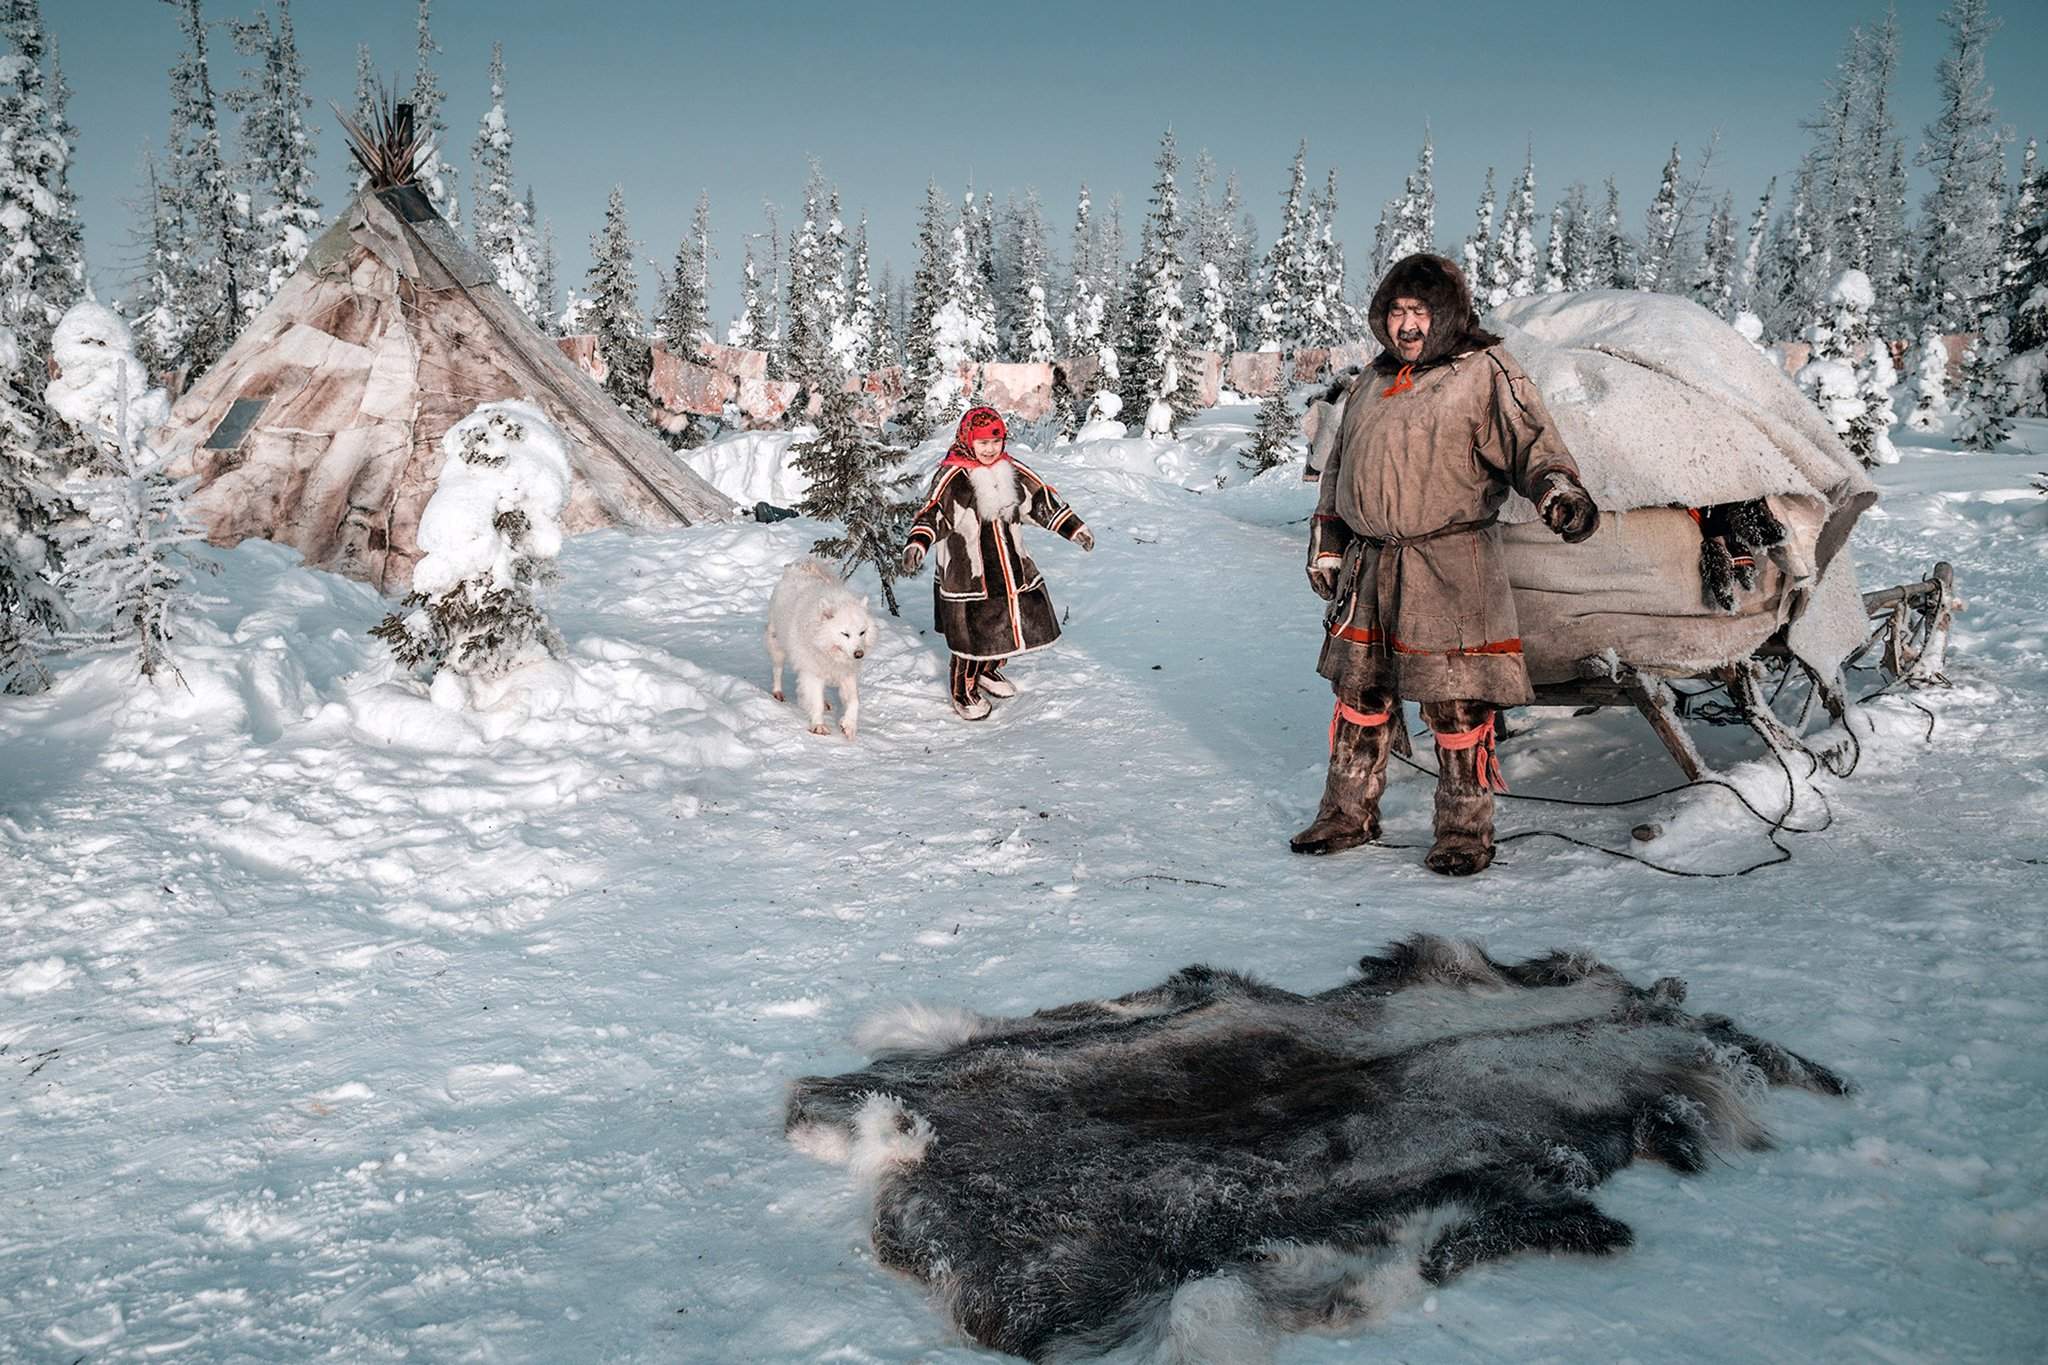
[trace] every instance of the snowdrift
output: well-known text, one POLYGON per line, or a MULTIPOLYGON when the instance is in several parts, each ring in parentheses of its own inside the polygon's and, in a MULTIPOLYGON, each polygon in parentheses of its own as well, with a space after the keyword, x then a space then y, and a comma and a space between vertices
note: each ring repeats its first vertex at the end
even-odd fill
POLYGON ((1864 613, 1846 540, 1859 514, 1877 499, 1874 485, 1792 381, 1736 331, 1696 303, 1670 296, 1617 290, 1535 296, 1499 307, 1488 321, 1535 380, 1605 517, 1593 538, 1567 547, 1538 522, 1532 505, 1516 496, 1503 511, 1505 551, 1531 677, 1538 683, 1566 681, 1587 673, 1586 660, 1607 656, 1647 674, 1683 677, 1744 658, 1783 626, 1793 652, 1825 676, 1865 637, 1864 613), (1687 509, 1765 498, 1789 533, 1730 614, 1703 603, 1699 572, 1700 535, 1687 509))

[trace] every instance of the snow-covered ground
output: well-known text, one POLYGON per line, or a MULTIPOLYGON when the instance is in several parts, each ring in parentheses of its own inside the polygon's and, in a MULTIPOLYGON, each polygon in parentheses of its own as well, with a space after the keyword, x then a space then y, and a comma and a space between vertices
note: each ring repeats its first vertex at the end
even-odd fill
MULTIPOLYGON (((1865 586, 1908 580, 1947 557, 1968 600, 1948 666, 1954 689, 1878 699, 1854 776, 1819 779, 1834 825, 1791 840, 1794 862, 1733 881, 1678 880, 1547 839, 1516 842, 1476 881, 1433 878, 1411 848, 1299 860, 1284 848, 1319 793, 1330 694, 1313 672, 1319 612, 1299 569, 1308 494, 1293 468, 1217 487, 1250 409, 1211 412, 1183 444, 1096 443, 1032 457, 1098 532, 1092 556, 1044 537, 1033 548, 1070 620, 1064 645, 1015 669, 1025 694, 976 727, 950 716, 922 578, 868 662, 860 743, 814 738, 767 694, 760 619, 777 571, 816 534, 805 521, 572 540, 553 602, 571 657, 515 677, 481 713, 437 709, 365 635, 387 604, 261 543, 236 548, 180 646, 185 685, 138 691, 112 658, 70 668, 52 693, 0 705, 0 1360, 962 1361, 991 1358, 953 1339, 913 1287, 875 1267, 850 1182, 785 1145, 778 1124, 788 1078, 858 1065, 848 1034, 876 1006, 910 997, 1005 1013, 1142 986, 1200 960, 1312 989, 1339 980, 1361 953, 1414 929, 1480 936, 1501 955, 1582 945, 1636 977, 1687 976, 1692 1001, 1849 1072, 1862 1089, 1848 1101, 1775 1093, 1765 1109, 1782 1145, 1692 1179, 1638 1166, 1599 1194, 1639 1243, 1614 1261, 1529 1257, 1477 1270, 1359 1340, 1293 1339, 1283 1360, 2011 1361, 2043 1358, 2048 1337, 2048 505, 2026 485, 2048 455, 1957 456, 1941 441, 1908 446, 1856 539, 1865 586)), ((1503 752, 1518 792, 1618 797, 1669 785, 1670 763, 1633 717, 1535 712, 1503 752)), ((1502 832, 1543 824, 1619 847, 1645 817, 1666 825, 1657 856, 1700 869, 1743 867, 1771 850, 1725 793, 1704 790, 1621 812, 1505 804, 1502 832)), ((1783 776, 1740 730, 1699 731, 1708 754, 1772 810, 1783 776)), ((1389 796, 1389 839, 1426 839, 1428 783, 1403 774, 1389 796)), ((732 456, 749 501, 782 488, 732 456)), ((2019 436, 2048 452, 2048 423, 2019 436)))

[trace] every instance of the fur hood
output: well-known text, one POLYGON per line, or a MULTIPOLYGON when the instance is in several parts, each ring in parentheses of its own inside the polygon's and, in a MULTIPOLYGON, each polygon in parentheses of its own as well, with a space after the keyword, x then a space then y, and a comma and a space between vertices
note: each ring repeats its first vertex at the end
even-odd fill
POLYGON ((1384 350, 1373 364, 1383 372, 1392 373, 1403 365, 1387 327, 1387 317, 1395 298, 1408 297, 1420 300, 1430 310, 1431 326, 1415 366, 1422 370, 1454 356, 1499 343, 1500 338, 1479 328, 1470 287, 1460 267, 1447 257, 1418 252, 1397 262, 1382 280, 1371 301, 1368 318, 1372 334, 1384 350))

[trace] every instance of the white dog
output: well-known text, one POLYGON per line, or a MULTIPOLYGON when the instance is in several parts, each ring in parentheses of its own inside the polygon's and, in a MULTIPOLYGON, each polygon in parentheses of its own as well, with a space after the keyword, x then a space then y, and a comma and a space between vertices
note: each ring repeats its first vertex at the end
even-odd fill
POLYGON ((783 671, 786 660, 795 666, 798 698, 813 734, 826 735, 824 692, 829 684, 837 689, 842 709, 841 730, 848 741, 856 739, 859 708, 858 682, 860 663, 873 642, 874 626, 866 600, 846 587, 832 567, 816 558, 805 558, 786 568, 770 599, 765 641, 773 668, 772 693, 777 701, 784 700, 783 671))

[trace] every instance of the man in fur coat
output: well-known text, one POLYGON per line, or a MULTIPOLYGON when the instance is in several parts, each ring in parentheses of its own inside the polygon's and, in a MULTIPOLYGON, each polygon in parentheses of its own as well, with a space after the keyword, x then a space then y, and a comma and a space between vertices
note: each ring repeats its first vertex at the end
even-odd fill
POLYGON ((1495 752, 1493 710, 1533 700, 1495 519, 1511 488, 1533 502, 1546 525, 1571 543, 1593 534, 1599 515, 1532 382, 1495 336, 1479 328, 1467 283, 1457 265, 1439 255, 1415 254, 1396 264, 1375 292, 1368 319, 1384 353, 1351 385, 1334 447, 1321 473, 1308 550, 1308 576, 1313 589, 1329 603, 1318 672, 1332 682, 1337 701, 1325 793, 1314 822, 1290 842, 1296 853, 1325 854, 1370 842, 1380 835, 1379 804, 1401 700, 1416 700, 1436 739, 1440 774, 1435 797, 1434 844, 1424 861, 1438 873, 1468 876, 1493 859, 1493 793, 1505 790, 1495 752))
POLYGON ((1090 551, 1094 536, 1048 482, 1008 454, 1006 426, 995 409, 979 405, 965 413, 923 505, 916 512, 902 560, 905 573, 915 573, 929 550, 937 546, 934 617, 951 650, 950 689, 953 707, 964 720, 977 721, 990 715, 991 701, 1015 696, 1017 689, 1001 670, 1009 657, 1050 646, 1060 635, 1059 621, 1039 569, 1018 542, 1017 527, 1032 522, 1090 551))

